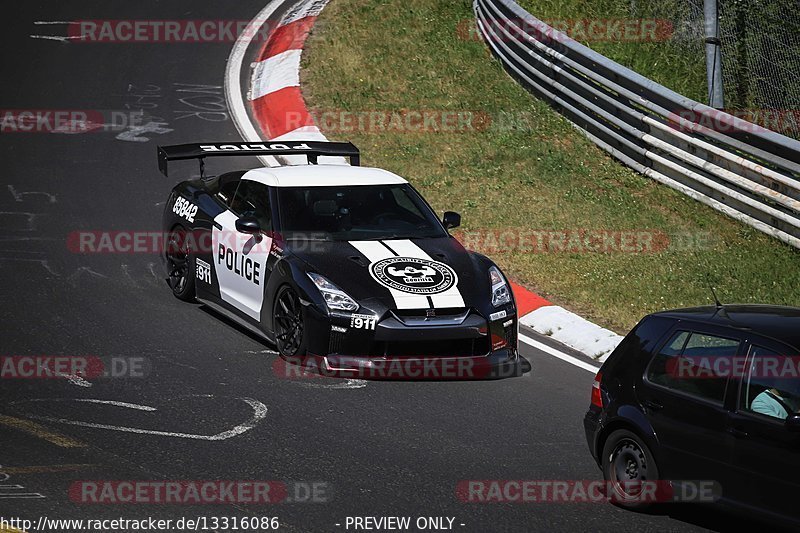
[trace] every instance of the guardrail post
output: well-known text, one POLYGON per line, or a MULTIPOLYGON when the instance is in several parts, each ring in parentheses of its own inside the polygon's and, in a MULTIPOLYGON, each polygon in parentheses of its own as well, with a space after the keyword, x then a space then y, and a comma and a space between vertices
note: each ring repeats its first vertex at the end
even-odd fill
POLYGON ((719 24, 717 0, 704 0, 705 38, 705 47, 707 74, 708 94, 708 106, 718 109, 722 109, 724 104, 720 39, 719 38, 719 24))

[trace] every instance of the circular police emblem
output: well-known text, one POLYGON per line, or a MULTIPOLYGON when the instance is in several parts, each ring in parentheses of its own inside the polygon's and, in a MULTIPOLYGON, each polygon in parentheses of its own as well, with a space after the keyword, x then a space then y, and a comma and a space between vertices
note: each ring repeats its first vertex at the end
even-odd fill
POLYGON ((370 273, 375 280, 386 287, 407 293, 425 295, 441 293, 453 287, 458 281, 457 275, 452 268, 445 264, 431 260, 406 257, 392 257, 375 262, 370 265, 370 273))

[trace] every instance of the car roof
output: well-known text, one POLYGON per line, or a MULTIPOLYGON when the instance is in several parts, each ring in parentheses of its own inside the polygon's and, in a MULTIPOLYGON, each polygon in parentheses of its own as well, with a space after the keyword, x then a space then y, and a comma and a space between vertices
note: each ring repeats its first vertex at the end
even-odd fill
POLYGON ((305 187, 328 186, 367 185, 406 184, 407 180, 391 172, 378 168, 342 165, 329 164, 303 165, 259 168, 248 171, 241 178, 256 181, 269 186, 282 187, 305 187))
POLYGON ((772 338, 797 348, 800 344, 800 308, 795 307, 755 304, 733 304, 720 307, 708 306, 671 310, 654 313, 650 316, 661 316, 684 320, 689 320, 755 332, 760 335, 772 338))

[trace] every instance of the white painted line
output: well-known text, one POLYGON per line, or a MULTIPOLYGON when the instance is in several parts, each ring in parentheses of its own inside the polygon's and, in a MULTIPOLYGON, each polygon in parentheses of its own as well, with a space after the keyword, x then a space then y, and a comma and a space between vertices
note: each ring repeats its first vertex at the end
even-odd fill
MULTIPOLYGON (((185 433, 160 431, 129 427, 78 421, 37 415, 28 415, 28 418, 45 421, 85 427, 138 434, 142 434, 207 441, 219 441, 226 440, 244 433, 255 427, 267 415, 267 407, 262 403, 254 399, 242 397, 237 399, 246 403, 254 410, 251 418, 229 430, 213 435, 204 435, 185 433)), ((43 399, 25 400, 29 401, 42 402, 51 399, 43 399)), ((52 399, 62 401, 69 399, 52 399)), ((129 406, 137 404, 126 404, 129 406)))
POLYGON ((599 367, 592 364, 569 355, 547 345, 533 339, 523 334, 519 334, 519 340, 537 349, 573 365, 593 373, 598 373, 599 367))
MULTIPOLYGON (((279 0, 270 3, 252 19, 245 30, 240 35, 233 47, 227 63, 224 81, 226 99, 233 121, 243 140, 250 142, 257 142, 262 140, 249 118, 242 95, 241 84, 242 65, 244 57, 253 38, 258 35, 261 27, 276 10, 283 4, 279 0)), ((263 164, 272 167, 280 166, 277 160, 271 156, 258 156, 263 164)))
POLYGON ((74 385, 89 388, 87 387, 92 387, 92 383, 88 381, 82 377, 78 375, 72 374, 67 374, 56 372, 55 375, 62 377, 68 380, 68 382, 74 385))
POLYGON ((77 399, 74 401, 83 402, 101 404, 111 405, 133 409, 152 412, 157 410, 156 408, 148 406, 124 402, 108 400, 90 399, 77 399))
POLYGON ((80 39, 84 36, 56 36, 46 35, 30 34, 29 37, 35 39, 51 40, 61 42, 69 42, 74 39, 80 39))

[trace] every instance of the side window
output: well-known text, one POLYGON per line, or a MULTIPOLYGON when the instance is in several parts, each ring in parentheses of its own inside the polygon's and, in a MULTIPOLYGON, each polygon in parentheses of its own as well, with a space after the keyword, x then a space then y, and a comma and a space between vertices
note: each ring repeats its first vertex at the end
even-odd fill
POLYGON ((263 231, 271 229, 271 211, 269 199, 269 190, 266 185, 250 180, 241 180, 230 206, 231 211, 240 216, 253 216, 257 218, 263 231))
POLYGON ((670 339, 652 360, 647 370, 647 379, 652 383, 695 396, 720 404, 724 402, 726 385, 733 368, 740 341, 732 339, 696 332, 678 331, 670 339))
POLYGON ((218 191, 217 196, 226 206, 230 207, 233 198, 237 188, 241 180, 231 180, 222 185, 218 191))
POLYGON ((800 409, 800 380, 798 362, 798 358, 779 353, 775 350, 756 345, 751 345, 747 366, 745 370, 740 391, 740 409, 746 411, 769 417, 783 420, 800 409))

